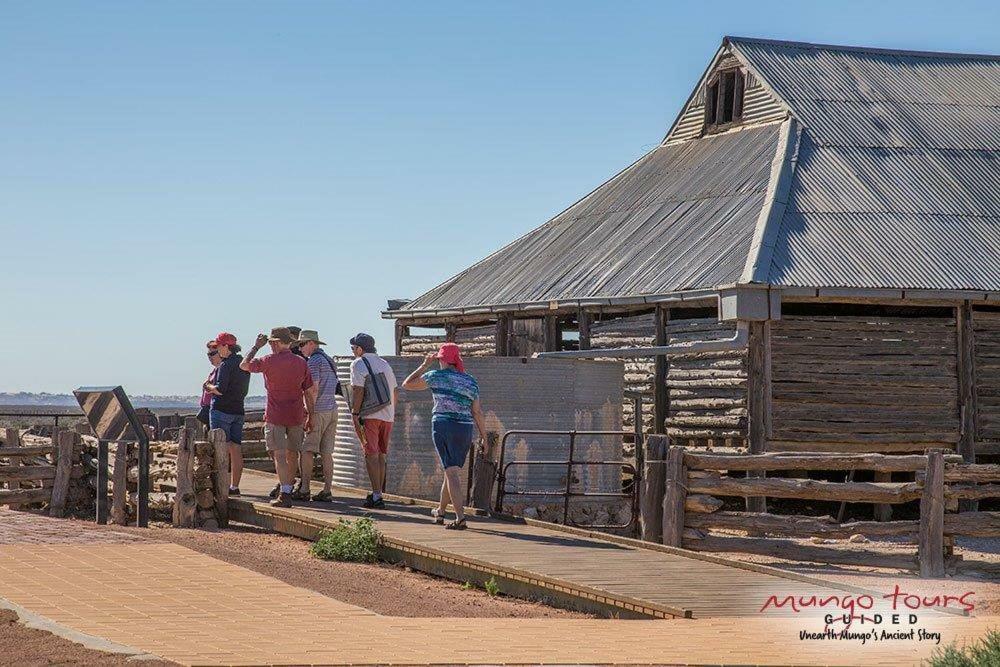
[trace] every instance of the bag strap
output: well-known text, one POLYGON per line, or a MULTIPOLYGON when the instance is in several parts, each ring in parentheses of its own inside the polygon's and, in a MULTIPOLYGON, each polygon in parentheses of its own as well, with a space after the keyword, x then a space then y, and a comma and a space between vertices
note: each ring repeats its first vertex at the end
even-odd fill
POLYGON ((382 395, 375 375, 367 359, 363 355, 361 359, 365 365, 372 380, 372 384, 375 391, 376 398, 380 404, 387 402, 382 395))

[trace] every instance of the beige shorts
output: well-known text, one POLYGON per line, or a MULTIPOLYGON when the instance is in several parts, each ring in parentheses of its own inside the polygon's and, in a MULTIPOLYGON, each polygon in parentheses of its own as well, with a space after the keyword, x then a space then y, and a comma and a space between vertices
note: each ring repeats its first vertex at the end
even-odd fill
POLYGON ((333 454, 334 448, 338 417, 337 410, 312 413, 312 430, 305 435, 301 451, 328 454, 333 454))
POLYGON ((264 430, 266 449, 269 451, 282 451, 287 450, 296 451, 300 451, 303 443, 304 430, 303 426, 286 426, 269 423, 265 423, 264 430))

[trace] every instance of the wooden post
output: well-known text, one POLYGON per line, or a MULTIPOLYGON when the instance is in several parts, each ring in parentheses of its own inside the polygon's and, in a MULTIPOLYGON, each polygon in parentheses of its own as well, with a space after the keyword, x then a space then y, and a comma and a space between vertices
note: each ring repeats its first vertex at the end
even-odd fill
POLYGON ((495 355, 503 357, 510 356, 510 349, 511 345, 510 341, 511 335, 512 321, 510 315, 506 314, 499 314, 496 323, 495 346, 495 355))
MULTIPOLYGON (((748 437, 748 446, 750 454, 758 454, 766 452, 767 424, 770 414, 770 383, 769 372, 770 365, 769 322, 749 322, 747 383, 748 437)), ((747 512, 766 512, 766 498, 746 498, 747 512)), ((747 477, 764 477, 763 472, 748 473, 747 477)))
POLYGON ((229 450, 225 432, 221 429, 212 429, 209 434, 209 441, 213 446, 213 464, 212 481, 215 500, 214 509, 216 518, 220 528, 228 527, 228 507, 230 472, 229 450))
POLYGON ((919 555, 920 577, 943 577, 945 573, 944 556, 944 465, 943 452, 939 450, 930 450, 927 456, 927 465, 920 504, 919 555))
POLYGON ((544 351, 559 351, 561 347, 561 332, 559 326, 559 319, 557 315, 544 315, 543 343, 544 351))
POLYGON ((683 462, 684 448, 677 446, 667 448, 664 469, 664 486, 662 532, 663 544, 676 547, 681 547, 684 525, 684 507, 686 498, 687 472, 683 462))
MULTIPOLYGON (((959 386, 959 402, 960 436, 956 450, 963 458, 966 463, 976 463, 975 444, 977 432, 977 420, 978 404, 975 379, 974 335, 971 302, 965 301, 956 310, 958 350, 957 362, 959 386)), ((978 507, 978 500, 963 499, 959 501, 960 511, 976 511, 978 507)))
POLYGON ((456 336, 457 326, 454 324, 445 324, 445 338, 446 342, 455 342, 456 336))
MULTIPOLYGON (((7 447, 16 447, 20 446, 19 432, 17 428, 6 428, 3 430, 4 436, 4 445, 7 447)), ((3 482, 0 482, 0 487, 5 487, 11 489, 19 488, 19 484, 3 482)), ((11 465, 19 465, 15 461, 20 459, 11 460, 11 465)), ((11 507, 15 507, 17 506, 12 504, 11 507)))
POLYGON ((479 510, 490 510, 496 475, 496 458, 499 448, 499 434, 489 430, 484 447, 484 451, 476 453, 474 461, 471 496, 471 505, 479 510))
MULTIPOLYGON (((654 384, 653 389, 654 417, 653 432, 659 434, 665 433, 665 427, 667 416, 669 412, 669 394, 667 386, 667 376, 669 368, 669 359, 664 355, 655 356, 654 384)), ((654 345, 659 346, 664 346, 668 344, 667 326, 669 322, 670 312, 669 307, 658 305, 655 312, 655 334, 654 345)))
POLYGON ((197 506, 195 497, 193 476, 195 456, 194 449, 198 431, 187 423, 189 419, 185 419, 185 425, 179 432, 176 478, 176 491, 173 512, 173 526, 178 527, 194 527, 197 506))
POLYGON ((591 349, 591 327, 593 320, 593 316, 590 312, 583 309, 578 309, 577 318, 579 338, 579 350, 587 350, 591 349))
POLYGON ((394 325, 395 355, 400 357, 402 354, 402 346, 403 340, 408 334, 408 328, 400 320, 396 320, 394 325))
POLYGON ((127 501, 127 473, 129 465, 128 456, 128 444, 120 441, 116 446, 112 480, 112 495, 111 522, 118 525, 126 525, 127 521, 126 505, 127 501))
POLYGON ((61 517, 65 516, 76 434, 72 431, 60 431, 56 454, 56 470, 49 510, 50 517, 61 517))
MULTIPOLYGON (((874 504, 874 517, 876 521, 887 522, 892 520, 892 505, 888 504, 874 504)), ((874 472, 874 482, 892 482, 892 477, 891 472, 874 472)))
POLYGON ((648 435, 645 442, 646 454, 642 476, 639 505, 639 518, 640 536, 643 541, 660 542, 662 537, 663 521, 665 459, 669 440, 665 435, 648 435))

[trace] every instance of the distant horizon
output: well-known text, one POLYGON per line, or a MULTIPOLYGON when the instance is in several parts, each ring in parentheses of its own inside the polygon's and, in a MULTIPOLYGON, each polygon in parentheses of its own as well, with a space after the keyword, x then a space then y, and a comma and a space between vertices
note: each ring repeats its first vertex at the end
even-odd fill
MULTIPOLYGON (((96 0, 86 3, 6 3, 0 7, 0 43, 6 102, 0 109, 7 160, 0 162, 0 219, 5 220, 3 305, 16 322, 0 330, 0 391, 64 394, 79 386, 120 384, 137 395, 195 396, 210 369, 203 345, 221 331, 233 332, 246 350, 257 333, 288 324, 318 330, 331 355, 349 354, 348 339, 361 330, 373 334, 381 351, 393 350, 393 324, 379 315, 390 299, 413 299, 543 223, 661 142, 726 34, 792 41, 952 53, 997 53, 1000 4, 978 0, 809 3, 793 6, 773 0, 715 5, 642 1, 621 5, 578 0, 541 3, 287 3, 232 6, 224 3, 127 3, 96 0)), ((263 381, 255 374, 250 394, 263 394, 263 381)))

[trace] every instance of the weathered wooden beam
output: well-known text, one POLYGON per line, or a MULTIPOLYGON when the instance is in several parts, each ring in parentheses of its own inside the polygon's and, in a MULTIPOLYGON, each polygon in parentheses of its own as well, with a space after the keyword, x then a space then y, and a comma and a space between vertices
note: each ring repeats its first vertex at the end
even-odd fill
MULTIPOLYGON (((892 518, 892 506, 888 504, 875 504, 873 508, 875 519, 880 522, 889 522, 892 518)), ((874 474, 874 482, 892 482, 892 473, 887 471, 876 471, 874 474)))
POLYGON ((1000 537, 1000 512, 975 511, 973 512, 949 513, 944 514, 944 531, 946 535, 957 535, 979 537, 1000 537))
MULTIPOLYGON (((756 470, 848 470, 857 469, 890 472, 908 472, 921 471, 926 469, 926 455, 897 455, 830 453, 771 453, 752 455, 730 455, 700 452, 688 449, 685 453, 685 465, 690 469, 743 471, 756 470)), ((945 460, 956 461, 962 460, 956 455, 947 455, 945 460)))
POLYGON ((51 498, 52 488, 42 488, 40 489, 0 489, 0 505, 5 505, 16 506, 35 503, 48 502, 51 498))
POLYGON ((760 496, 834 501, 902 503, 921 498, 922 486, 917 483, 882 483, 860 482, 841 483, 807 479, 785 479, 777 478, 755 479, 751 478, 743 479, 724 477, 720 479, 696 478, 688 475, 688 492, 713 495, 747 497, 760 496))
POLYGON ((395 350, 394 352, 396 356, 402 356, 404 338, 408 336, 409 327, 399 320, 394 321, 394 332, 395 350))
MULTIPOLYGON (((664 355, 656 355, 654 363, 653 394, 654 414, 653 432, 659 434, 665 433, 667 415, 670 409, 670 396, 666 381, 669 374, 669 359, 664 355)), ((670 318, 670 308, 665 305, 658 305, 655 312, 655 332, 654 345, 659 346, 664 346, 668 344, 668 329, 670 318)))
POLYGON ((543 317, 543 343, 544 351, 559 351, 561 348, 561 331, 559 325, 559 315, 548 314, 543 317))
MULTIPOLYGON (((751 454, 759 454, 765 452, 767 448, 768 429, 767 425, 771 412, 771 365, 770 361, 769 322, 750 322, 748 332, 747 405, 748 411, 747 444, 751 454)), ((747 497, 746 508, 748 512, 766 512, 766 497, 747 497)), ((763 478, 765 474, 761 471, 750 471, 748 477, 763 478)))
POLYGON ((117 443, 113 467, 112 484, 111 523, 119 525, 126 525, 127 521, 126 505, 127 501, 128 455, 128 446, 126 442, 117 443))
POLYGON ((675 446, 667 449, 665 458, 664 473, 664 492, 663 501, 662 536, 663 544, 670 546, 680 546, 684 527, 685 501, 688 491, 685 482, 688 477, 683 461, 683 448, 675 446))
POLYGON ((176 489, 175 500, 173 510, 173 526, 178 527, 194 528, 197 506, 193 478, 195 458, 194 450, 198 430, 187 423, 180 431, 177 454, 176 489))
MULTIPOLYGON (((16 482, 47 481, 56 479, 57 468, 53 465, 41 464, 37 465, 5 466, 0 467, 0 481, 16 482)), ((82 468, 75 474, 79 477, 82 473, 82 468)), ((72 466, 70 469, 70 476, 74 475, 72 466)))
POLYGON ((1000 484, 958 484, 947 486, 945 493, 946 499, 975 499, 1000 498, 1000 484))
POLYGON ((874 554, 868 551, 863 552, 799 544, 791 540, 762 538, 707 536, 700 539, 685 539, 682 547, 696 551, 725 552, 737 552, 763 555, 787 560, 839 564, 845 564, 911 570, 916 569, 916 558, 911 556, 874 554))
POLYGON ((646 452, 641 479, 641 485, 639 505, 639 520, 640 536, 643 541, 660 542, 662 538, 663 506, 665 487, 665 479, 666 453, 669 440, 664 436, 654 434, 647 436, 645 443, 646 452))
POLYGON ((209 432, 209 440, 213 447, 213 469, 211 474, 214 496, 214 514, 220 528, 227 528, 229 519, 228 508, 230 473, 230 461, 228 445, 225 431, 221 429, 214 429, 209 432))
POLYGON ((65 514, 73 461, 74 446, 78 435, 73 431, 62 431, 59 435, 56 454, 56 469, 50 502, 49 513, 51 517, 63 517, 65 514))
POLYGON ((942 453, 938 449, 928 453, 926 470, 920 504, 919 558, 920 577, 943 577, 945 573, 944 556, 944 512, 945 508, 944 489, 944 463, 942 453))
POLYGON ((502 357, 511 356, 511 352, 512 318, 506 314, 502 314, 498 316, 496 323, 495 344, 495 354, 502 357))
POLYGON ((492 431, 488 431, 483 450, 475 453, 473 468, 471 499, 472 506, 478 509, 489 510, 491 505, 496 476, 497 460, 499 452, 499 433, 492 431))
POLYGON ((690 513, 685 516, 685 527, 702 529, 731 530, 743 530, 755 533, 769 533, 786 537, 807 538, 817 536, 834 539, 846 539, 856 534, 872 537, 897 536, 917 536, 919 529, 919 522, 915 520, 890 522, 864 521, 845 523, 838 523, 830 516, 815 517, 762 514, 743 512, 718 512, 711 514, 698 514, 690 513))
POLYGON ((0 457, 31 457, 48 455, 56 453, 56 448, 49 445, 42 445, 36 446, 17 447, 0 447, 0 457))
POLYGON ((591 349, 591 330, 594 318, 593 313, 582 308, 577 311, 577 319, 579 338, 579 350, 587 350, 591 349))
POLYGON ((1000 482, 1000 464, 947 464, 944 470, 944 481, 949 483, 952 482, 977 482, 981 483, 994 482, 1000 482))

